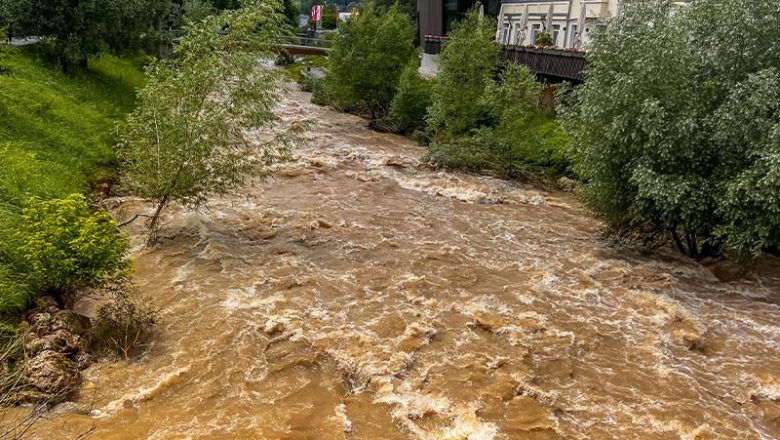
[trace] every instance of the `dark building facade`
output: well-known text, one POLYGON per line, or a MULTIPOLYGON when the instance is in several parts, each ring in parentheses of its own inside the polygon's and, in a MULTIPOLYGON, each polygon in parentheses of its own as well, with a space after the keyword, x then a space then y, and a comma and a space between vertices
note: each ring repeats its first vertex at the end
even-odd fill
MULTIPOLYGON (((453 24, 479 2, 476 0, 417 0, 418 20, 420 31, 420 42, 425 35, 444 36, 451 30, 453 24)), ((481 3, 485 6, 484 11, 486 15, 494 17, 498 15, 500 7, 500 0, 487 0, 481 3)))

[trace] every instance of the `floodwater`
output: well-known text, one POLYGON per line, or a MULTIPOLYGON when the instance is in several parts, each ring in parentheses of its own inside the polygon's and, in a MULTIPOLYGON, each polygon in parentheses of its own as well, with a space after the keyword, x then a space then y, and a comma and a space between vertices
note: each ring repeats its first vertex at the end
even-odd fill
MULTIPOLYGON (((135 279, 142 294, 163 311, 160 334, 145 356, 130 362, 98 363, 87 370, 79 399, 60 407, 29 434, 32 439, 69 439, 94 426, 93 439, 679 439, 780 439, 780 262, 765 259, 744 281, 719 282, 709 269, 664 251, 650 255, 612 245, 600 237, 601 226, 570 194, 544 191, 491 178, 434 171, 422 165, 423 148, 404 138, 368 131, 363 120, 310 104, 308 94, 294 90, 279 108, 284 122, 308 118, 318 121, 306 144, 296 151, 297 161, 280 166, 274 178, 246 189, 240 196, 219 199, 200 212, 169 210, 161 243, 153 249, 137 251, 135 279)), ((138 202, 126 201, 116 215, 124 217, 141 208, 138 202)))

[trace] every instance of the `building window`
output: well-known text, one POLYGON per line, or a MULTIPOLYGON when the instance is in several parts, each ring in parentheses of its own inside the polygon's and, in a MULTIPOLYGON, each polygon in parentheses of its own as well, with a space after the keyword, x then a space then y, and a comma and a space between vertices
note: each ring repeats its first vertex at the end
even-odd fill
POLYGON ((578 38, 577 31, 578 33, 577 25, 575 24, 570 25, 570 26, 568 47, 573 48, 576 46, 577 36, 578 38))
POLYGON ((541 29, 541 24, 533 24, 531 28, 530 42, 531 44, 535 44, 536 42, 536 38, 537 34, 541 29))
POLYGON ((514 27, 515 27, 514 43, 513 44, 517 46, 522 44, 521 38, 524 30, 519 27, 521 25, 517 22, 514 27))
POLYGON ((554 46, 558 46, 558 40, 560 32, 560 25, 553 25, 552 39, 553 45, 554 46))
POLYGON ((501 37, 501 44, 507 45, 509 44, 512 27, 511 23, 507 22, 506 21, 503 25, 501 37))

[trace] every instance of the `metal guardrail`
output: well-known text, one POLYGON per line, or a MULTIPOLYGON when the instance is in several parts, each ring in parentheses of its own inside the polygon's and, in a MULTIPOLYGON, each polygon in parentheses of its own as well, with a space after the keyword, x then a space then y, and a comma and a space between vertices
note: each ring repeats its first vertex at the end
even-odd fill
MULTIPOLYGON (((526 65, 530 70, 539 75, 554 80, 581 82, 584 80, 584 71, 587 65, 587 60, 584 52, 579 51, 525 46, 501 46, 500 57, 502 61, 526 65)), ((447 40, 447 37, 427 35, 423 37, 423 52, 427 54, 440 54, 447 40)))
POLYGON ((285 45, 298 46, 313 47, 325 49, 330 49, 333 44, 333 40, 327 40, 319 38, 314 38, 298 36, 283 36, 279 38, 280 44, 285 45))
POLYGON ((447 40, 447 37, 428 35, 423 36, 423 52, 427 54, 437 54, 441 53, 444 44, 447 40))
POLYGON ((579 82, 584 81, 584 71, 587 66, 587 60, 584 52, 569 50, 552 49, 518 46, 504 46, 500 53, 501 61, 516 63, 525 65, 531 70, 539 75, 555 79, 579 82))

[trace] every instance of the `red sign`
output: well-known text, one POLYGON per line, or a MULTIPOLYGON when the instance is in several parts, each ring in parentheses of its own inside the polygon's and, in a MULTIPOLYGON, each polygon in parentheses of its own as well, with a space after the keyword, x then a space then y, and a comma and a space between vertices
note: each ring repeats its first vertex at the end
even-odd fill
POLYGON ((311 17, 312 21, 316 21, 314 22, 320 21, 321 14, 321 10, 322 6, 320 5, 314 5, 312 6, 311 17))

